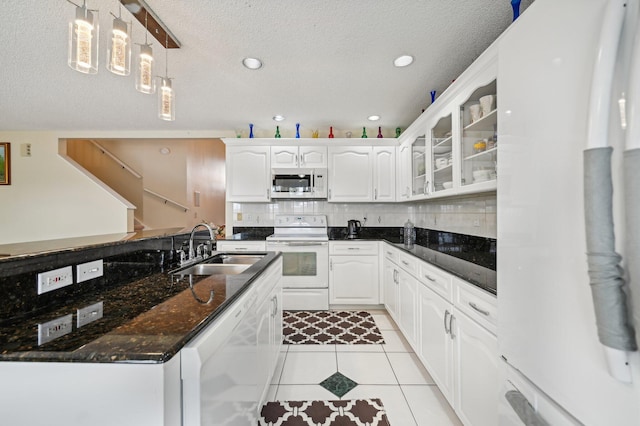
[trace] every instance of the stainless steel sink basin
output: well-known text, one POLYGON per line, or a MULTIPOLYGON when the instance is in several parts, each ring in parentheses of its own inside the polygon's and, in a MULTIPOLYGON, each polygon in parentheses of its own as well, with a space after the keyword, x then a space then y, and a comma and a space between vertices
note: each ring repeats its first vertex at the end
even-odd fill
POLYGON ((265 255, 253 254, 249 254, 245 255, 241 254, 219 254, 208 260, 204 263, 211 264, 216 264, 220 263, 227 264, 234 264, 251 265, 261 260, 265 255))
POLYGON ((222 264, 200 263, 178 271, 176 271, 176 274, 191 275, 229 275, 240 274, 251 266, 251 264, 222 264))

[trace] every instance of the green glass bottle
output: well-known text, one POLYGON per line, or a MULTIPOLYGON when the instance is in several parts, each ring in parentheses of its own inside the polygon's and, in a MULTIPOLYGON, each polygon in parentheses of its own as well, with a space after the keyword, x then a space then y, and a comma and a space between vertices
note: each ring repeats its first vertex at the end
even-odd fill
POLYGON ((363 127, 363 132, 361 138, 368 138, 366 131, 366 129, 367 128, 363 127))
POLYGON ((276 129, 275 138, 281 138, 281 136, 279 130, 279 126, 277 126, 276 129))
POLYGON ((396 138, 398 138, 400 136, 401 132, 401 128, 399 127, 398 126, 395 130, 396 138))

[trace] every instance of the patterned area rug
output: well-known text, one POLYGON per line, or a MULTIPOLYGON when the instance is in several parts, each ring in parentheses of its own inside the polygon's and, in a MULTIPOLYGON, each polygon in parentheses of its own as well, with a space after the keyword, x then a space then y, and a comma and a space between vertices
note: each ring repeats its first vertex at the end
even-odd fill
POLYGON ((283 330, 284 344, 384 344, 384 339, 373 318, 370 313, 363 311, 283 311, 284 326, 283 330))
POLYGON ((390 426, 383 405, 379 399, 364 399, 359 400, 311 401, 282 401, 268 402, 263 406, 259 426, 314 426, 318 425, 335 426, 390 426))

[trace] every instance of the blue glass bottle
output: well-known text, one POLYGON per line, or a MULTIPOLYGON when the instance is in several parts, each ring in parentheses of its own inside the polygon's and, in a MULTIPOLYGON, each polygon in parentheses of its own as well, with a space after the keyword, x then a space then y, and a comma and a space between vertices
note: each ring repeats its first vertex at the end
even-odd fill
POLYGON ((299 130, 300 124, 298 123, 296 123, 296 133, 295 137, 298 138, 300 138, 300 135, 299 130))
POLYGON ((513 21, 514 21, 519 17, 520 11, 520 6, 521 0, 511 0, 511 3, 513 11, 513 21))
POLYGON ((254 125, 250 123, 249 125, 250 129, 249 139, 250 138, 254 138, 253 129, 253 127, 254 125))
POLYGON ((430 92, 431 98, 431 102, 432 104, 435 100, 436 92, 436 90, 433 90, 430 92))

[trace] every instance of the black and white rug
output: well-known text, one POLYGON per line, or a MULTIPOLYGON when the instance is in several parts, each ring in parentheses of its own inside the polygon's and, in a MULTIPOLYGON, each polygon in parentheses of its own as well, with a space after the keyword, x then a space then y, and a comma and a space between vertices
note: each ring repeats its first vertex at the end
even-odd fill
POLYGON ((384 339, 373 318, 370 313, 363 311, 283 311, 283 344, 384 344, 384 339))
POLYGON ((263 406, 259 422, 259 426, 314 426, 318 425, 335 426, 390 426, 382 402, 378 399, 362 399, 357 400, 313 401, 282 401, 268 402, 263 406))

